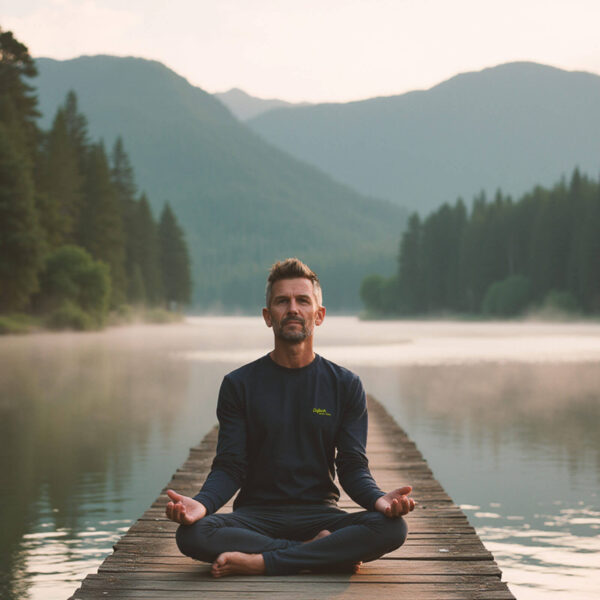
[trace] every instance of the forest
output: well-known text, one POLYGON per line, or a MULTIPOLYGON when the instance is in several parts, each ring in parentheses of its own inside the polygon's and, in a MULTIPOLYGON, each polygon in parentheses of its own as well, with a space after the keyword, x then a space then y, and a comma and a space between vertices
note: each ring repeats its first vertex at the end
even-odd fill
POLYGON ((600 184, 575 169, 568 181, 564 178, 551 188, 536 187, 516 201, 498 191, 493 199, 488 200, 483 192, 475 197, 470 212, 461 198, 453 205, 445 204, 422 219, 417 212, 412 214, 400 242, 396 273, 392 276, 371 275, 362 280, 361 298, 370 316, 403 316, 457 314, 493 317, 513 317, 533 311, 549 316, 562 314, 599 315, 600 309, 600 184))
POLYGON ((156 320, 167 319, 189 302, 192 288, 189 254, 183 232, 169 204, 165 203, 158 220, 154 218, 147 196, 137 190, 133 170, 122 139, 118 137, 108 153, 103 142, 90 140, 86 116, 79 112, 76 94, 70 91, 56 113, 49 131, 38 128, 38 100, 30 80, 36 76, 36 68, 26 46, 14 38, 12 32, 0 30, 0 332, 17 332, 39 326, 55 329, 91 329, 103 327, 109 316, 126 321, 135 312, 156 320))

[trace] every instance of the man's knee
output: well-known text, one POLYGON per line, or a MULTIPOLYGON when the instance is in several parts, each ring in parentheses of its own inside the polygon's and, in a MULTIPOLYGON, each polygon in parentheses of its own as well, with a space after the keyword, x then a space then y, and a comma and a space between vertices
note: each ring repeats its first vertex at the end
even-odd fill
POLYGON ((389 544, 390 549, 385 552, 390 552, 398 548, 403 545, 407 537, 408 530, 406 522, 402 517, 394 518, 388 518, 382 515, 386 519, 385 532, 386 540, 389 544))
POLYGON ((406 539, 408 531, 406 522, 402 517, 394 518, 389 518, 378 512, 371 512, 366 514, 368 515, 369 525, 380 543, 384 553, 390 552, 402 546, 406 539))
POLYGON ((200 521, 190 525, 180 525, 176 532, 176 543, 181 553, 192 558, 206 562, 213 562, 216 556, 208 546, 208 524, 200 521))

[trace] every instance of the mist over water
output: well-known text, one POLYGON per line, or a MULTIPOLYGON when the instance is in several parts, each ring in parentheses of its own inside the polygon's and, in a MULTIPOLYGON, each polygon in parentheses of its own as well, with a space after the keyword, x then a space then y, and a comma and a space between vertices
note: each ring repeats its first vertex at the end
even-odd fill
MULTIPOLYGON (((367 390, 381 400, 418 445, 440 482, 464 510, 499 564, 517 598, 593 598, 600 587, 598 571, 600 521, 600 325, 588 324, 401 322, 362 322, 350 317, 329 317, 316 332, 317 352, 360 373, 367 390)), ((0 338, 0 432, 3 442, 0 457, 0 598, 62 600, 70 595, 87 572, 94 572, 114 543, 155 498, 189 451, 214 424, 216 396, 222 375, 244 362, 264 355, 271 347, 271 333, 258 318, 206 318, 189 319, 186 324, 130 327, 85 334, 45 334, 0 338)))

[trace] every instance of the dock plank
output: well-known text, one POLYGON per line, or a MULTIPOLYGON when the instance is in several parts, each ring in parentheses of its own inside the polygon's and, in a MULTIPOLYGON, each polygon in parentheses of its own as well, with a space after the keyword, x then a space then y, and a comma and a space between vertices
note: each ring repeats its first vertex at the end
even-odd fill
MULTIPOLYGON (((190 450, 188 460, 178 469, 153 503, 114 546, 114 552, 106 558, 95 574, 87 575, 70 600, 126 599, 130 598, 195 600, 199 598, 214 598, 218 600, 291 598, 295 600, 346 599, 376 596, 378 600, 385 600, 407 595, 415 600, 515 600, 512 594, 501 578, 501 571, 462 511, 453 501, 434 477, 427 463, 416 446, 379 403, 369 397, 369 439, 367 451, 372 472, 380 487, 391 489, 406 483, 412 484, 417 507, 408 517, 409 537, 401 548, 363 566, 358 574, 323 573, 276 577, 253 577, 241 576, 216 580, 210 577, 210 566, 180 555, 173 538, 177 525, 165 518, 166 489, 173 487, 188 495, 195 494, 208 474, 216 448, 217 429, 213 428, 201 442, 190 450)), ((338 506, 349 511, 361 510, 343 492, 338 506)), ((220 510, 226 512, 232 509, 231 501, 220 510)))

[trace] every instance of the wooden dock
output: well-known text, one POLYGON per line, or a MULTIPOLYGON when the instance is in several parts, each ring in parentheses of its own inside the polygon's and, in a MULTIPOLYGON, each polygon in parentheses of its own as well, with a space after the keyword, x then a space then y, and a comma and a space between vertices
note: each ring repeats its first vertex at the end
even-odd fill
MULTIPOLYGON (((407 598, 411 600, 506 600, 515 598, 502 581, 500 570, 460 508, 456 506, 437 481, 416 446, 379 403, 369 398, 370 416, 368 454, 372 473, 382 489, 393 489, 406 484, 412 485, 417 507, 407 518, 409 533, 406 543, 399 549, 374 562, 364 564, 358 574, 306 574, 291 576, 238 576, 215 580, 209 574, 210 567, 181 555, 176 547, 174 535, 177 526, 164 517, 167 487, 188 495, 197 493, 210 468, 216 445, 217 432, 214 428, 198 446, 192 448, 188 459, 176 473, 156 501, 114 546, 114 553, 105 560, 96 574, 88 575, 71 598, 75 600, 98 600, 108 598, 128 598, 188 600, 206 598, 229 600, 289 598, 303 600, 340 598, 375 599, 407 598)), ((343 494, 338 505, 348 511, 362 510, 343 494)), ((221 510, 231 511, 231 502, 221 510)))

